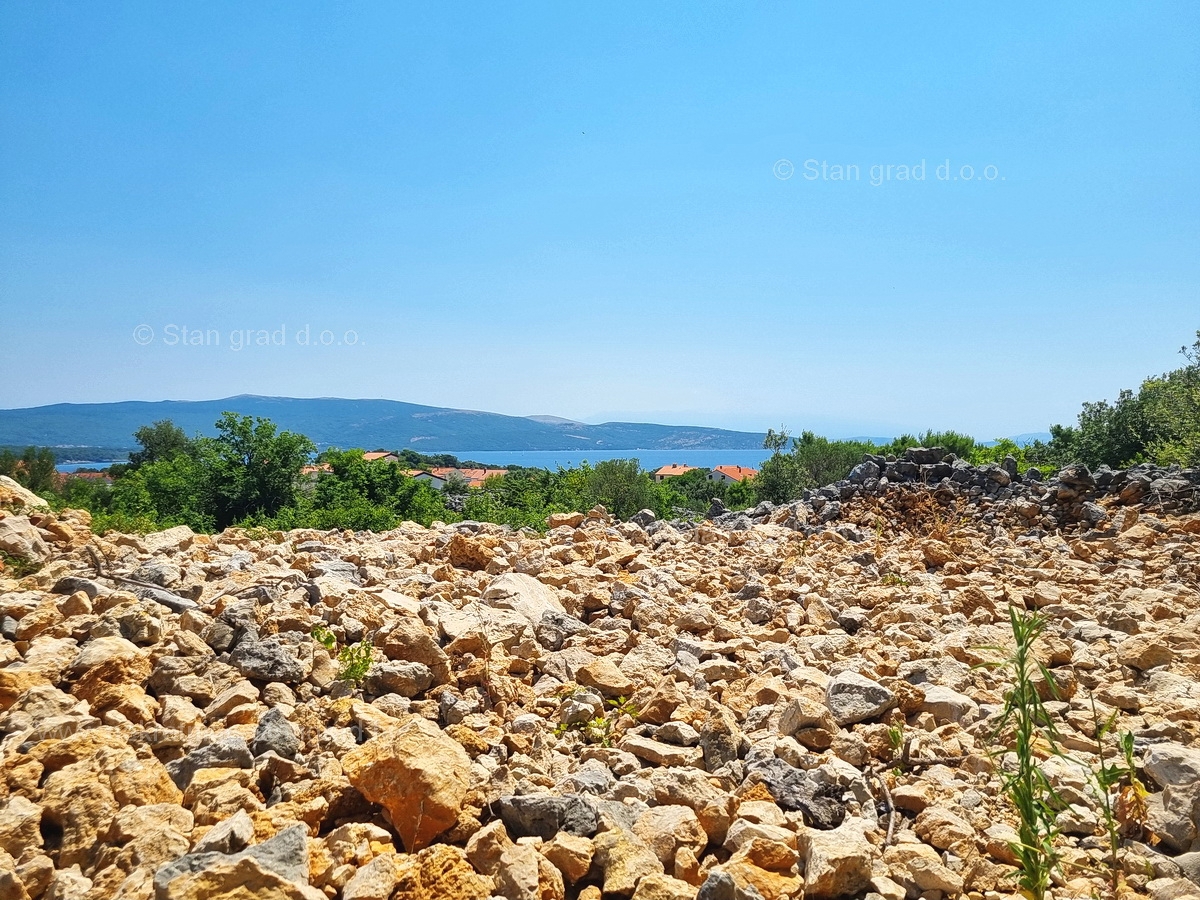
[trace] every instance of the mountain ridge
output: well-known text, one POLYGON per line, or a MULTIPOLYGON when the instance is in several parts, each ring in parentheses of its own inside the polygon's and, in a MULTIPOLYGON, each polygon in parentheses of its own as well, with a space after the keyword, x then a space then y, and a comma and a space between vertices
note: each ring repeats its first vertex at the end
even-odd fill
POLYGON ((282 429, 305 433, 321 448, 331 446, 400 449, 408 446, 421 452, 488 451, 760 449, 764 434, 698 426, 675 426, 650 423, 610 422, 592 425, 554 416, 510 416, 486 411, 436 407, 393 400, 337 397, 297 398, 242 394, 213 400, 121 401, 109 403, 64 403, 16 409, 0 409, 0 444, 17 445, 134 447, 133 431, 160 419, 171 419, 188 433, 215 434, 214 422, 226 411, 269 418, 282 429))

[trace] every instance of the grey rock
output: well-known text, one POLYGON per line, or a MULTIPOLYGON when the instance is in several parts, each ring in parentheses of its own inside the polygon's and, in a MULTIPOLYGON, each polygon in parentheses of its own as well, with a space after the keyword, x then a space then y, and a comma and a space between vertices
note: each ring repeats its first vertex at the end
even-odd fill
POLYGON ((656 521, 657 517, 653 511, 648 509, 643 509, 631 517, 629 521, 640 526, 640 527, 645 528, 656 521))
POLYGON ((319 577, 323 576, 336 578, 354 584, 360 584, 359 567, 353 563, 337 559, 324 560, 314 563, 310 573, 310 577, 319 577))
POLYGON ((1174 858, 1173 861, 1179 868, 1183 875, 1195 884, 1200 885, 1200 851, 1195 851, 1182 854, 1174 858))
POLYGON ((168 773, 177 786, 182 790, 186 789, 196 771, 206 768, 252 768, 253 758, 244 738, 237 734, 224 733, 211 743, 198 748, 180 759, 171 761, 166 764, 168 773))
POLYGON ((802 812, 807 825, 820 829, 827 830, 839 826, 845 817, 845 805, 842 799, 843 788, 837 784, 819 783, 809 778, 807 773, 774 756, 767 757, 753 753, 746 759, 746 780, 751 783, 760 782, 767 788, 781 809, 802 812))
POLYGON ((291 649, 274 637, 270 637, 260 641, 241 640, 230 654, 230 661, 245 677, 266 682, 276 681, 288 684, 297 684, 305 679, 304 668, 291 649))
POLYGON ((154 875, 155 897, 159 900, 169 897, 169 885, 171 881, 183 874, 203 871, 218 862, 225 861, 235 862, 240 859, 251 858, 257 861, 263 868, 271 870, 285 879, 305 885, 309 884, 309 869, 306 826, 298 825, 286 829, 267 841, 231 855, 218 852, 189 853, 161 866, 154 875))
POLYGON ((548 794, 502 796, 498 802, 500 817, 511 836, 516 837, 536 836, 548 841, 561 830, 582 837, 592 837, 600 827, 596 809, 580 795, 553 796, 548 794))
POLYGON ((298 734, 281 709, 274 708, 269 710, 259 719, 253 740, 250 744, 250 751, 256 756, 272 751, 287 759, 293 759, 299 751, 300 745, 298 734))
POLYGON ((700 887, 695 900, 763 900, 762 895, 752 885, 739 886, 732 876, 726 872, 718 869, 710 872, 706 880, 700 887))
POLYGON ((688 747, 696 746, 700 742, 701 736, 696 729, 684 722, 671 721, 658 728, 654 735, 657 740, 681 746, 688 747))
POLYGON ((577 771, 567 776, 559 783, 559 789, 574 793, 600 796, 606 793, 612 786, 615 780, 610 770, 603 763, 596 759, 591 759, 584 762, 577 771))
POLYGON ((393 693, 408 698, 413 698, 429 689, 433 682, 433 674, 429 667, 420 662, 385 661, 373 665, 366 676, 364 687, 371 694, 378 695, 393 693))
POLYGON ((847 671, 838 675, 830 681, 827 690, 826 702, 838 725, 843 726, 858 723, 877 716, 889 708, 895 701, 894 693, 882 685, 853 671, 847 671))
POLYGON ((567 638, 587 631, 588 627, 586 623, 566 613, 553 610, 546 610, 535 628, 535 635, 540 645, 551 650, 559 650, 567 638))
POLYGON ((253 822, 244 808, 211 828, 193 847, 192 854, 211 853, 232 854, 240 851, 249 845, 254 836, 253 822))
POLYGON ((1154 830, 1166 845, 1177 851, 1185 852, 1196 849, 1195 843, 1200 839, 1200 751, 1175 743, 1164 743, 1151 746, 1146 752, 1143 763, 1146 772, 1163 790, 1161 795, 1150 797, 1155 826, 1154 830))
POLYGON ((140 580, 152 583, 165 588, 170 588, 181 580, 181 571, 179 567, 170 561, 158 558, 152 558, 141 565, 134 573, 134 577, 140 580))
POLYGON ((66 595, 82 591, 91 599, 95 599, 102 594, 109 592, 106 588, 92 580, 77 576, 65 576, 57 581, 52 589, 52 593, 66 595))

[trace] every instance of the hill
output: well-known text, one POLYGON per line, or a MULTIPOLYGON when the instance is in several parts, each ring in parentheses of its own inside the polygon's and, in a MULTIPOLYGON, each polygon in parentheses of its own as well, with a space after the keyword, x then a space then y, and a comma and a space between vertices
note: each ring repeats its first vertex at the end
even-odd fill
POLYGON ((214 434, 213 425, 224 411, 269 418, 282 429, 304 433, 321 447, 329 446, 400 449, 408 446, 423 453, 500 450, 524 451, 760 449, 764 435, 713 428, 618 422, 590 425, 551 416, 518 417, 478 411, 434 407, 382 399, 294 398, 241 395, 217 400, 59 404, 29 408, 0 410, 0 444, 71 447, 83 445, 128 448, 135 446, 131 435, 139 427, 161 419, 171 419, 188 433, 214 434))

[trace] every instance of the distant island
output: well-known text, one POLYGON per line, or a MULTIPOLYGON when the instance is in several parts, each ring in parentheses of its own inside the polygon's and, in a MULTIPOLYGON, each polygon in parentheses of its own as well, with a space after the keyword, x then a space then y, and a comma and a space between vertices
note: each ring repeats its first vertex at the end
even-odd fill
POLYGON ((425 453, 468 451, 542 451, 741 450, 762 448, 765 434, 705 427, 616 422, 592 425, 550 415, 519 417, 480 411, 434 407, 383 399, 298 398, 240 395, 216 400, 63 404, 0 410, 0 444, 48 446, 58 448, 110 448, 115 455, 90 459, 118 458, 134 446, 133 431, 151 422, 169 418, 189 434, 213 435, 215 421, 226 411, 271 419, 281 428, 308 435, 319 447, 410 448, 425 453))

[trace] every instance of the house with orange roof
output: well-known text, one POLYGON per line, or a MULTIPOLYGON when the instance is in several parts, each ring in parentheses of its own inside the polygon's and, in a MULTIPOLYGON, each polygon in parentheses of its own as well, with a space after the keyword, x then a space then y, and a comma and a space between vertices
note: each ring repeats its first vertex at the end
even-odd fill
POLYGON ((439 467, 428 470, 430 474, 443 480, 443 485, 452 473, 456 473, 466 480, 468 487, 481 487, 488 477, 507 475, 508 469, 490 468, 452 468, 439 467))
POLYGON ((481 487, 488 477, 507 475, 508 469, 482 468, 468 468, 435 467, 425 470, 406 470, 406 474, 410 477, 428 484, 435 489, 442 490, 452 475, 458 475, 466 481, 468 487, 473 488, 481 487))
POLYGON ((707 477, 710 482, 732 483, 740 482, 758 475, 758 470, 736 465, 720 465, 713 468, 707 477))
POLYGON ((667 478, 682 475, 697 468, 681 464, 670 464, 661 467, 653 473, 653 477, 656 482, 661 482, 667 478))
POLYGON ((409 477, 421 482, 428 484, 435 490, 440 490, 445 487, 446 479, 428 470, 407 470, 405 474, 409 477))
POLYGON ((369 462, 376 461, 381 461, 393 463, 397 463, 400 461, 398 456, 394 453, 385 451, 374 451, 372 452, 365 452, 363 455, 364 460, 369 462))

